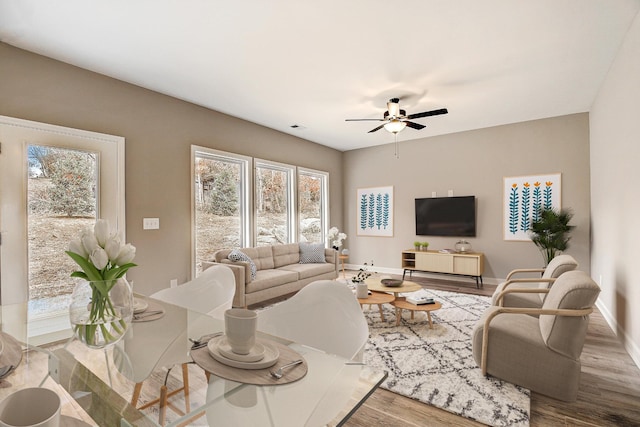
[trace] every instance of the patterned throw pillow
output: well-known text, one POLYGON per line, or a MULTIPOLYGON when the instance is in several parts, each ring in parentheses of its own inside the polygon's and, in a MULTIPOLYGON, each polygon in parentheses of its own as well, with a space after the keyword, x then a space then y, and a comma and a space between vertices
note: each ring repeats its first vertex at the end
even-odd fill
POLYGON ((303 242, 299 243, 300 249, 300 264, 315 263, 325 263, 325 248, 323 243, 306 243, 303 242))
POLYGON ((252 259, 242 252, 234 249, 228 254, 227 258, 230 260, 235 262, 240 261, 249 262, 251 271, 251 277, 253 281, 256 278, 257 270, 256 266, 252 259))

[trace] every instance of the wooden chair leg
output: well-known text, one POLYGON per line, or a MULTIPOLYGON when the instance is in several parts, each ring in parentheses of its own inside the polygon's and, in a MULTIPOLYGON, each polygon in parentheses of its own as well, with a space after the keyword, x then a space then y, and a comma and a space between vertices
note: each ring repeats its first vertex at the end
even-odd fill
POLYGON ((138 400, 140 396, 143 383, 141 381, 140 383, 136 383, 134 389, 133 394, 131 400, 131 405, 137 408, 137 406, 138 400))
POLYGON ((163 384, 161 387, 160 391, 159 414, 159 422, 160 426, 164 426, 166 419, 166 413, 168 394, 167 386, 163 384))
POLYGON ((186 412, 190 412, 189 380, 188 377, 188 364, 184 363, 185 364, 182 364, 183 390, 184 395, 185 399, 185 404, 186 412))

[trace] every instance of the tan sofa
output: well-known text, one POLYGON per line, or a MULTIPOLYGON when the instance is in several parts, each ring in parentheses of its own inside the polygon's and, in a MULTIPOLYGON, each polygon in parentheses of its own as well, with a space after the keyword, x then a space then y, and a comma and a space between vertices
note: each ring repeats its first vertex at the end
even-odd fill
POLYGON ((256 277, 252 279, 250 262, 241 261, 233 261, 227 258, 233 250, 229 249, 218 250, 214 255, 214 263, 205 263, 204 268, 217 263, 222 263, 229 266, 233 269, 236 281, 236 291, 233 302, 233 307, 244 307, 277 297, 296 292, 309 283, 317 280, 328 279, 332 280, 338 277, 338 259, 337 252, 332 249, 324 249, 324 262, 300 263, 300 244, 296 243, 239 249, 252 260, 256 268, 256 277))

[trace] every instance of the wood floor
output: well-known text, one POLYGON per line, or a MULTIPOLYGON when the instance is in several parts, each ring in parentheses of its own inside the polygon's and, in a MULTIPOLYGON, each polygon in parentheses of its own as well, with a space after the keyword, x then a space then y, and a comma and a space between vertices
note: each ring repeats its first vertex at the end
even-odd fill
MULTIPOLYGON (((640 426, 640 370, 634 363, 607 324, 600 312, 596 310, 591 316, 585 344, 581 358, 582 370, 578 399, 572 403, 563 402, 532 392, 530 425, 534 427, 549 426, 640 426)), ((395 427, 416 426, 483 426, 481 424, 380 388, 362 406, 345 425, 351 427, 391 426, 395 427)), ((415 278, 411 280, 421 283, 426 288, 491 296, 496 286, 487 285, 477 290, 474 281, 461 279, 461 281, 415 278)))

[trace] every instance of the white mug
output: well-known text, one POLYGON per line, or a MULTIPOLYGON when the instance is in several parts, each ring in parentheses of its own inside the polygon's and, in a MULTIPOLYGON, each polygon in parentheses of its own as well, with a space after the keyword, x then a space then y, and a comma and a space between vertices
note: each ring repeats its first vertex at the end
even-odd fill
POLYGON ((257 324, 257 313, 251 310, 239 308, 233 308, 225 311, 225 333, 227 341, 230 346, 232 351, 237 354, 248 354, 255 345, 255 339, 257 324))
POLYGON ((6 397, 0 404, 0 427, 14 427, 18 426, 27 427, 59 427, 60 423, 60 416, 61 402, 60 398, 56 392, 45 388, 32 387, 19 390, 6 397))
POLYGON ((363 299, 368 297, 368 288, 367 284, 363 282, 360 282, 356 284, 356 297, 359 299, 363 299))

